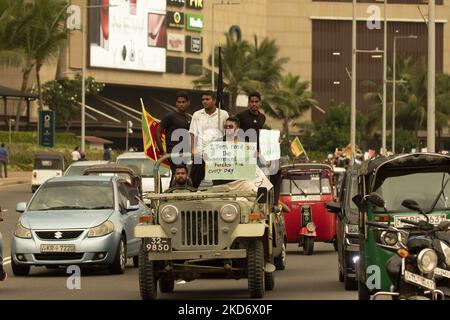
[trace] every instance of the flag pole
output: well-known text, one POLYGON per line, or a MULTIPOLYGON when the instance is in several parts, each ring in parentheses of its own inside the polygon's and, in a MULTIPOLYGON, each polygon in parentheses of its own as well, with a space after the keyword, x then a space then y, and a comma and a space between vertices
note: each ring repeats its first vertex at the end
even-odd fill
POLYGON ((219 44, 218 51, 218 73, 219 71, 217 86, 217 90, 216 97, 218 104, 218 130, 222 131, 222 128, 220 116, 222 107, 222 101, 223 83, 222 68, 221 51, 221 47, 219 44))

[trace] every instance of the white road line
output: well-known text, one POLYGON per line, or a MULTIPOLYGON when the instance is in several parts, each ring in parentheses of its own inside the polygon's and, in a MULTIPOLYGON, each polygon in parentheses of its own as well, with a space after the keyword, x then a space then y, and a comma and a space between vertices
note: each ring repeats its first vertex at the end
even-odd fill
POLYGON ((6 265, 11 263, 11 257, 6 257, 5 259, 4 257, 3 264, 6 265))

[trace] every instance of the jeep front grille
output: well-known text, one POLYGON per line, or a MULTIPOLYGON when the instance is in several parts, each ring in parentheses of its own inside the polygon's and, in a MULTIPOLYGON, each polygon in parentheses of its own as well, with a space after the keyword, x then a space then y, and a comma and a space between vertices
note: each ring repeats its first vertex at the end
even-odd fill
POLYGON ((182 246, 205 246, 218 245, 219 241, 218 236, 218 217, 219 215, 217 211, 202 211, 181 211, 182 235, 182 246))

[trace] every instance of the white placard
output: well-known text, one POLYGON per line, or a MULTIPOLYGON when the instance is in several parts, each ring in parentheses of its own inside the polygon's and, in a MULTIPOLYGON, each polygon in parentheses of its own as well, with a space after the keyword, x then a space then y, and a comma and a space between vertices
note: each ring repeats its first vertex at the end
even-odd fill
POLYGON ((263 129, 259 131, 259 143, 261 156, 267 161, 271 161, 280 159, 281 155, 280 146, 280 130, 269 130, 263 129))

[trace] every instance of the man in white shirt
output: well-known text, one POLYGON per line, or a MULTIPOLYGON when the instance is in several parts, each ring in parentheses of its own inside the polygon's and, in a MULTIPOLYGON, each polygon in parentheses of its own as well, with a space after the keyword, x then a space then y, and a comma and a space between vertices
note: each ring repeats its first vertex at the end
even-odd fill
POLYGON ((205 175, 205 165, 203 153, 209 142, 216 141, 224 136, 224 125, 229 115, 225 110, 220 110, 216 108, 216 96, 214 92, 209 91, 202 94, 202 103, 203 109, 195 112, 192 118, 189 131, 191 136, 191 152, 194 158, 194 162, 192 166, 190 175, 192 182, 194 188, 198 188, 205 175), (220 126, 219 123, 219 110, 220 112, 220 126))
POLYGON ((72 160, 75 161, 79 161, 81 158, 81 154, 79 150, 79 146, 76 146, 76 147, 72 153, 72 160))

